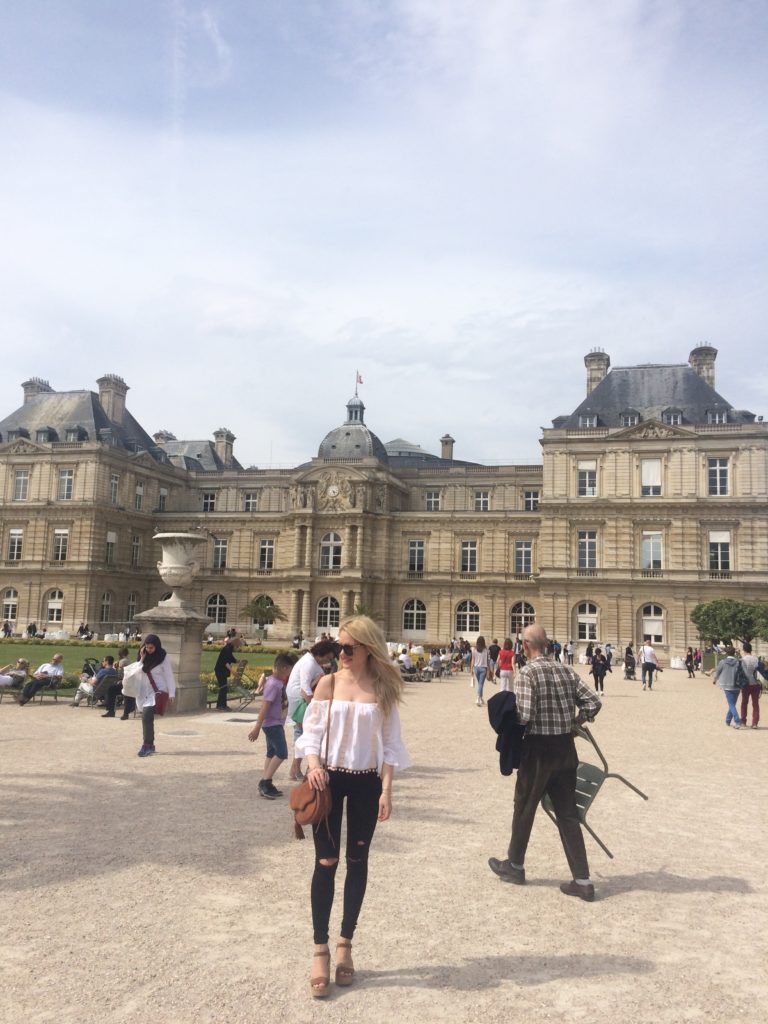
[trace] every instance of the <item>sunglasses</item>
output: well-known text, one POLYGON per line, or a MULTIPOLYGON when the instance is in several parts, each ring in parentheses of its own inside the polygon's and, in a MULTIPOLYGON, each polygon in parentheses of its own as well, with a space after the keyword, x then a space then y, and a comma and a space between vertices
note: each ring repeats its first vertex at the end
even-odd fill
POLYGON ((352 657, 355 650, 364 645, 358 644, 340 644, 339 646, 340 652, 348 657, 352 657))

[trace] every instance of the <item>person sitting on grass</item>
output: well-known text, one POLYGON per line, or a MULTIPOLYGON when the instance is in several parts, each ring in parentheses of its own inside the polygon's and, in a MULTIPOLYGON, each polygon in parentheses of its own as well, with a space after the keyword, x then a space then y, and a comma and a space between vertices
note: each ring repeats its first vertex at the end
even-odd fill
POLYGON ((281 791, 276 788, 272 780, 281 763, 287 759, 288 753, 284 725, 284 718, 287 701, 285 694, 285 687, 296 659, 293 655, 279 654, 275 659, 272 673, 267 679, 264 686, 261 710, 254 726, 247 736, 250 741, 255 743, 263 727, 267 748, 263 776, 258 785, 259 794, 266 799, 274 799, 281 795, 281 791))

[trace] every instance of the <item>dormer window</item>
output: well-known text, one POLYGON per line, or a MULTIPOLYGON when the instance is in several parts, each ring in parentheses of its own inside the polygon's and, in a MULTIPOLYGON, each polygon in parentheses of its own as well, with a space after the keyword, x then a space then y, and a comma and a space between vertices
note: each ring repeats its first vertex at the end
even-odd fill
POLYGON ((620 414, 620 424, 621 428, 634 426, 638 424, 640 419, 639 413, 634 410, 626 410, 620 414))
POLYGON ((728 417, 727 410, 709 410, 707 413, 707 420, 708 424, 726 424, 728 421, 728 417))
POLYGON ((579 428, 593 428, 597 427, 597 414, 586 413, 581 415, 580 413, 578 421, 579 428))
POLYGON ((666 425, 673 426, 680 426, 682 422, 682 412, 678 409, 671 408, 665 410, 662 415, 662 420, 666 425))
POLYGON ((29 431, 25 428, 20 428, 8 431, 7 437, 8 441, 16 440, 24 438, 25 439, 29 439, 29 431))

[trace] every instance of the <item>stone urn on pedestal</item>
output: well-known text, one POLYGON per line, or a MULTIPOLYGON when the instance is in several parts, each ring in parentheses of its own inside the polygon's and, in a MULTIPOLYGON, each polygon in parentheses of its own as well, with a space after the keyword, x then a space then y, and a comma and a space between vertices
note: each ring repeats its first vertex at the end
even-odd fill
POLYGON ((200 680, 200 672, 203 631, 210 621, 208 617, 199 613, 182 595, 181 591, 192 583, 200 564, 196 556, 201 545, 205 545, 207 539, 204 534, 188 532, 165 532, 155 534, 153 539, 162 545, 162 559, 156 564, 160 577, 172 590, 171 596, 154 607, 136 615, 143 635, 156 632, 170 658, 177 684, 176 701, 168 707, 170 712, 178 713, 205 710, 207 698, 207 686, 200 680))

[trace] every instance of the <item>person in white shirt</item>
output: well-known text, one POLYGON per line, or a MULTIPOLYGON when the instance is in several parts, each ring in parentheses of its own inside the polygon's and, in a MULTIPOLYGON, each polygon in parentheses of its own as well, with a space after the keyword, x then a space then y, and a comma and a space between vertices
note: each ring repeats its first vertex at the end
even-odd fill
POLYGON ((161 644, 159 637, 154 634, 148 634, 143 641, 137 664, 141 663, 141 670, 132 675, 129 667, 124 670, 123 685, 123 696, 135 697, 137 706, 142 718, 143 742, 138 754, 139 758, 155 754, 155 743, 154 724, 156 704, 156 690, 167 693, 170 702, 175 699, 176 683, 170 659, 161 644))
POLYGON ((653 673, 657 669, 658 665, 657 657, 654 649, 651 645, 649 637, 645 641, 640 647, 639 653, 642 666, 642 689, 646 690, 646 679, 648 689, 651 690, 653 685, 653 673))
POLYGON ((330 986, 329 920, 334 897, 335 877, 339 859, 343 810, 346 803, 346 873, 340 938, 336 946, 336 985, 350 985, 355 977, 351 954, 352 941, 367 885, 369 850, 377 822, 389 820, 392 809, 392 785, 395 769, 407 768, 411 761, 401 739, 398 707, 404 686, 397 665, 390 660, 382 631, 372 619, 360 615, 341 624, 339 631, 341 669, 319 681, 304 719, 304 731, 297 744, 297 752, 306 756, 309 763, 308 781, 313 789, 322 790, 330 786, 333 807, 326 821, 313 827, 316 860, 311 886, 312 917, 315 948, 312 963, 320 962, 310 978, 310 992, 316 998, 327 996, 330 986))
MULTIPOLYGON (((286 724, 293 719, 293 715, 303 699, 308 705, 312 699, 315 686, 324 673, 328 671, 332 658, 337 657, 339 649, 335 641, 325 639, 317 643, 298 660, 292 669, 286 685, 286 695, 288 702, 286 717, 286 724)), ((289 780, 294 781, 302 781, 304 776, 301 771, 302 758, 297 755, 295 750, 296 742, 302 733, 302 724, 294 720, 294 758, 289 770, 289 780)))
POLYGON ((399 660, 402 670, 409 672, 413 671, 414 665, 409 653, 404 647, 399 656, 399 660))
POLYGON ((57 684, 63 677, 63 654, 57 653, 52 656, 51 663, 44 663, 32 674, 32 678, 24 687, 19 704, 21 706, 32 700, 41 689, 52 684, 57 684))

